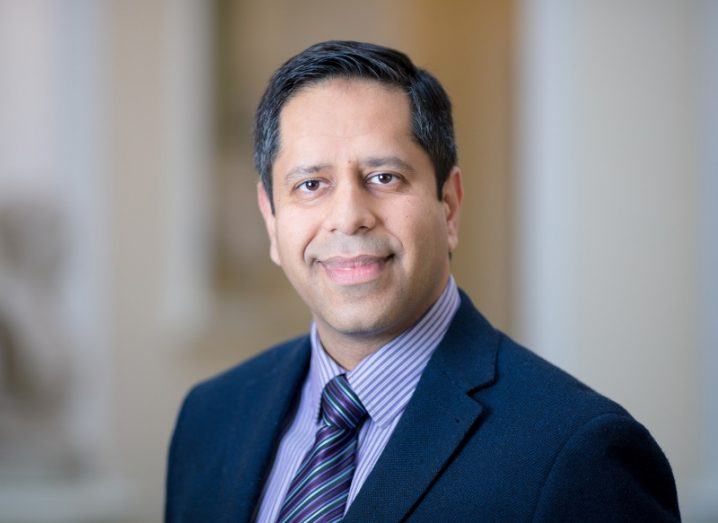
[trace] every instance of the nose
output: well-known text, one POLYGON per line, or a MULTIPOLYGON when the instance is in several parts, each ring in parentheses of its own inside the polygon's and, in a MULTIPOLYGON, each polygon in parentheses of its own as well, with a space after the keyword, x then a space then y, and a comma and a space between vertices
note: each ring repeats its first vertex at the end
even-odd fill
POLYGON ((376 225, 377 219, 373 209, 370 195, 364 188, 362 182, 353 180, 338 183, 332 194, 332 198, 325 221, 325 228, 330 232, 340 232, 346 235, 353 235, 373 229, 376 225))

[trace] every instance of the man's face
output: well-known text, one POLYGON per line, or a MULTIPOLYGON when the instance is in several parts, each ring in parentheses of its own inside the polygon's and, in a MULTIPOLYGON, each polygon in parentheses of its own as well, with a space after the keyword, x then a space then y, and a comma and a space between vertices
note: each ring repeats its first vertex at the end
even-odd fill
POLYGON ((311 310, 320 330, 341 336, 372 337, 397 334, 412 325, 440 295, 449 275, 449 252, 457 246, 458 210, 462 194, 459 170, 454 168, 445 186, 443 199, 437 199, 435 175, 430 157, 412 138, 409 100, 404 92, 372 81, 333 79, 303 89, 286 103, 280 115, 280 146, 273 168, 274 215, 262 185, 258 185, 259 204, 270 236, 272 260, 282 267, 288 278, 311 310))

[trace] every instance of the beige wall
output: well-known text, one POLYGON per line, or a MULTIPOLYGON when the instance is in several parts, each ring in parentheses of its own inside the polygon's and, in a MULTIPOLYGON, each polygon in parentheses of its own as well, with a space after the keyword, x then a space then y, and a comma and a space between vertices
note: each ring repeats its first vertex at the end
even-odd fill
POLYGON ((714 318, 705 316, 699 289, 709 284, 699 270, 708 236, 699 237, 705 200, 701 192, 707 143, 702 134, 709 95, 704 92, 706 72, 704 5, 700 2, 661 1, 583 2, 542 0, 522 2, 519 133, 520 164, 516 184, 517 240, 516 335, 540 353, 623 405, 648 427, 666 453, 676 474, 680 501, 688 521, 701 519, 697 506, 711 503, 714 518, 716 506, 710 495, 696 495, 716 472, 705 459, 712 444, 705 440, 707 417, 705 334, 714 318))

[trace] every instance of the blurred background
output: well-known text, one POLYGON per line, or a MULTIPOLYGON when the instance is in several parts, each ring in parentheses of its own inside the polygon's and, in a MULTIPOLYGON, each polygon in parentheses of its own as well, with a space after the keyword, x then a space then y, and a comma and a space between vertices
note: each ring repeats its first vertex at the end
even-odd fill
POLYGON ((190 385, 308 328, 309 314, 279 270, 271 264, 255 197, 251 134, 253 112, 269 76, 284 60, 315 42, 332 38, 365 40, 399 48, 437 75, 452 97, 465 189, 460 247, 453 260, 456 279, 495 326, 626 407, 655 436, 673 466, 685 521, 718 521, 718 11, 713 0, 401 0, 397 1, 185 0, 0 0, 0 522, 145 522, 161 520, 167 445, 180 402, 190 385))

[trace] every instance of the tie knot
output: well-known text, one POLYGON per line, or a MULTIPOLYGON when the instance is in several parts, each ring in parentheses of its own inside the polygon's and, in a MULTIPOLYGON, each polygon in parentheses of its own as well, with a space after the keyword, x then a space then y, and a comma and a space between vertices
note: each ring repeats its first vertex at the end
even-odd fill
POLYGON ((322 409, 322 419, 326 424, 350 431, 356 428, 368 413, 358 397, 351 388, 345 374, 340 374, 327 383, 323 391, 321 403, 322 409))

